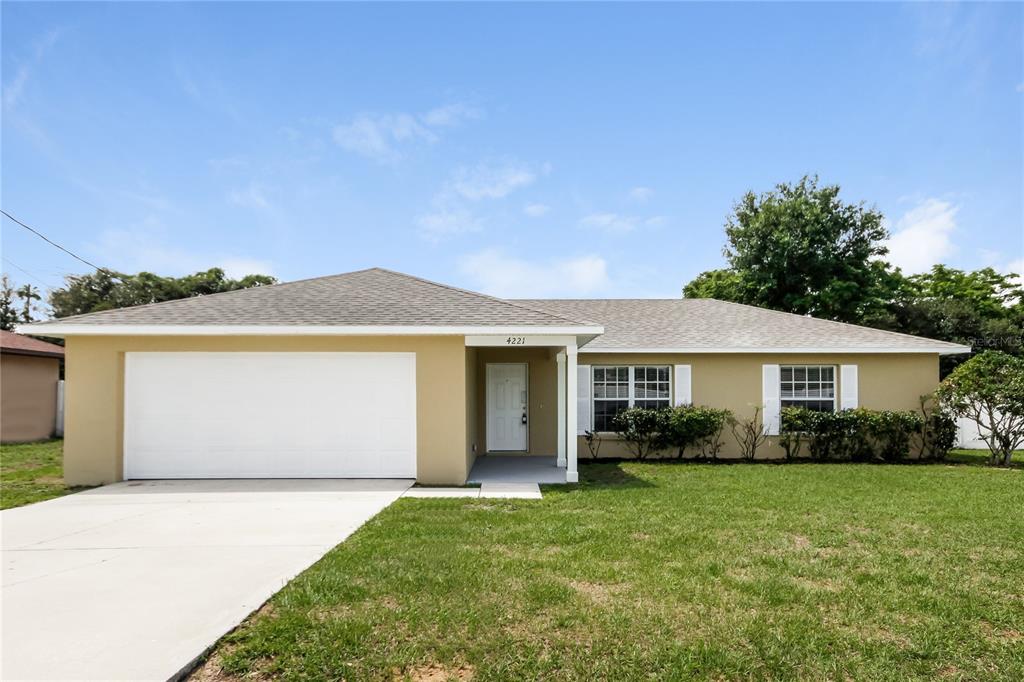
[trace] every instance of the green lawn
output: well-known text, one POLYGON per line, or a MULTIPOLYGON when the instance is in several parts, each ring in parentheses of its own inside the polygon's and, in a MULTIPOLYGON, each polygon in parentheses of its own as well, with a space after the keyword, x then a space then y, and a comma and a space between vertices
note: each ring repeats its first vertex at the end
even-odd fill
POLYGON ((909 679, 1024 680, 1024 471, 961 465, 692 465, 626 463, 582 465, 579 486, 547 488, 544 501, 401 499, 291 583, 220 644, 195 679, 576 679, 909 679))
POLYGON ((63 482, 62 453, 63 440, 51 440, 21 444, 5 444, 0 447, 0 509, 6 509, 65 495, 82 488, 68 488, 63 482))

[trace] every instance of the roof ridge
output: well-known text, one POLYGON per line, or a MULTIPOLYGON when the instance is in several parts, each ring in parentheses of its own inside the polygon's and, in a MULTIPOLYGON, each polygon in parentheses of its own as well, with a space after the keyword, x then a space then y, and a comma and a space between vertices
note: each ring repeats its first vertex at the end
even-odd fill
POLYGON ((514 299, 505 299, 427 279, 418 276, 379 267, 369 269, 388 273, 446 289, 501 303, 533 312, 543 314, 565 322, 576 324, 597 325, 594 322, 574 319, 546 310, 531 307, 518 302, 514 299))
POLYGON ((543 298, 531 299, 527 298, 521 299, 508 299, 506 300, 517 302, 527 301, 548 302, 614 302, 619 301, 623 302, 638 301, 648 302, 651 301, 679 301, 704 300, 702 299, 686 299, 670 297, 648 298, 639 298, 623 297, 621 298, 543 298))

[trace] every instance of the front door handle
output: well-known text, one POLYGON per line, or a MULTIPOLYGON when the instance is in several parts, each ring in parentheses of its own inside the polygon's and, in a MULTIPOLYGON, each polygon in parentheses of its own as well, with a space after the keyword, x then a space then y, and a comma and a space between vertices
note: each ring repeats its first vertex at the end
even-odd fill
POLYGON ((527 415, 524 413, 521 418, 521 423, 525 425, 526 423, 527 425, 527 415))

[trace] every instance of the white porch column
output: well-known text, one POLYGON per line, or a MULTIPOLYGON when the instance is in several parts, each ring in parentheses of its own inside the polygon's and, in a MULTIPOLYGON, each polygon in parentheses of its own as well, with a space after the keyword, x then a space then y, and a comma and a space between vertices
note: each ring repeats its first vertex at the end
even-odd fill
POLYGON ((577 409, 578 387, 577 352, 575 343, 566 346, 566 405, 565 433, 566 465, 566 483, 575 483, 579 481, 577 466, 577 409))
POLYGON ((566 464, 566 435, 569 431, 566 420, 566 402, 567 398, 566 383, 566 354, 563 350, 556 355, 557 367, 557 398, 558 412, 557 421, 558 425, 557 458, 557 466, 564 468, 566 464))

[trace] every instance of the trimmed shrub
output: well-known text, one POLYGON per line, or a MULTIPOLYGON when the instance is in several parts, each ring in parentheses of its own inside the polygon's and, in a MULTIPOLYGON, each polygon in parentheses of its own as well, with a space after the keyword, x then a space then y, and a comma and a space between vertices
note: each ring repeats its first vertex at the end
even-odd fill
POLYGON ((684 405, 670 409, 667 419, 665 437, 665 443, 667 447, 675 448, 677 458, 683 458, 688 447, 695 450, 694 458, 703 459, 717 459, 722 446, 721 434, 731 415, 730 410, 700 406, 684 405))
POLYGON ((779 440, 789 459, 799 457, 804 444, 811 459, 822 461, 897 461, 908 456, 912 438, 923 431, 925 420, 921 415, 910 411, 877 411, 860 408, 835 412, 819 412, 793 407, 783 409, 779 440))
POLYGON ((626 442, 628 448, 638 460, 644 460, 653 453, 667 448, 666 434, 669 430, 671 408, 652 409, 635 407, 621 411, 611 420, 611 425, 616 434, 626 442))

